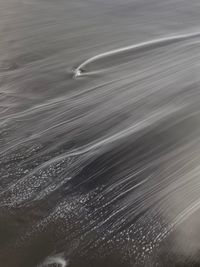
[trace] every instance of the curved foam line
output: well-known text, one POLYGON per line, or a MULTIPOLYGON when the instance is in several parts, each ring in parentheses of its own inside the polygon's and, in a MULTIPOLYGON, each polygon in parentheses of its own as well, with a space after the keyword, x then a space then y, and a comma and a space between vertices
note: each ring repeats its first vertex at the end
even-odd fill
POLYGON ((83 69, 89 64, 103 58, 130 51, 130 53, 133 49, 133 51, 145 48, 150 48, 155 45, 156 46, 165 45, 176 42, 193 38, 198 37, 200 37, 200 32, 194 32, 196 33, 189 34, 185 34, 165 37, 143 42, 133 45, 117 49, 106 52, 100 54, 95 56, 88 59, 82 63, 73 71, 74 77, 75 78, 85 75, 83 73, 83 69))
POLYGON ((47 257, 43 263, 37 266, 38 267, 43 267, 54 264, 59 265, 61 267, 67 267, 68 265, 68 261, 63 258, 60 256, 54 255, 56 256, 51 256, 47 257))

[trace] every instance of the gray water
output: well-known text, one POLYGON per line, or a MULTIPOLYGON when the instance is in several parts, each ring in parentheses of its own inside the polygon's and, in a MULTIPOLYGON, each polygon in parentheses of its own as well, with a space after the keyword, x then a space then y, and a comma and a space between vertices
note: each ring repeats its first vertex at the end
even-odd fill
POLYGON ((200 2, 196 0, 31 0, 0 0, 0 191, 0 266, 5 267, 80 267, 179 266, 200 266, 200 2))

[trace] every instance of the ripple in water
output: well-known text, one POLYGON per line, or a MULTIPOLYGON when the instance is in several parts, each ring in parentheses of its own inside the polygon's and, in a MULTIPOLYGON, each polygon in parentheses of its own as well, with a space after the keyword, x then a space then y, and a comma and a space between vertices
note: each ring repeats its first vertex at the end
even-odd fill
POLYGON ((199 4, 196 0, 171 1, 145 0, 136 1, 91 0, 58 1, 34 0, 1 0, 0 5, 0 197, 0 261, 7 267, 78 267, 88 266, 103 267, 199 266, 200 261, 199 252, 200 245, 199 230, 200 184, 199 180, 200 168, 200 89, 199 4))

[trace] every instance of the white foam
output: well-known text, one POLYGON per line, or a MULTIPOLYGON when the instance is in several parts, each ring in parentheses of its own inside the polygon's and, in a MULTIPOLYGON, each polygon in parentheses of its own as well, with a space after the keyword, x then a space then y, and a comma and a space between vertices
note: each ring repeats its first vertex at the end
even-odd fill
POLYGON ((39 267, 48 267, 48 265, 53 264, 55 264, 59 266, 60 267, 64 267, 68 266, 69 262, 69 260, 65 260, 64 257, 59 254, 58 255, 50 256, 49 256, 40 264, 36 266, 39 267))

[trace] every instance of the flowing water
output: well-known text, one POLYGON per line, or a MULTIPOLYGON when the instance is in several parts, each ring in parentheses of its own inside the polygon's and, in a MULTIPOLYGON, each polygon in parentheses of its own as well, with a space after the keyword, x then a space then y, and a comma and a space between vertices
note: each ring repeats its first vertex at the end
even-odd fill
POLYGON ((0 204, 0 266, 5 267, 89 267, 111 267, 200 266, 200 4, 199 0, 32 0, 0 0, 0 204))

